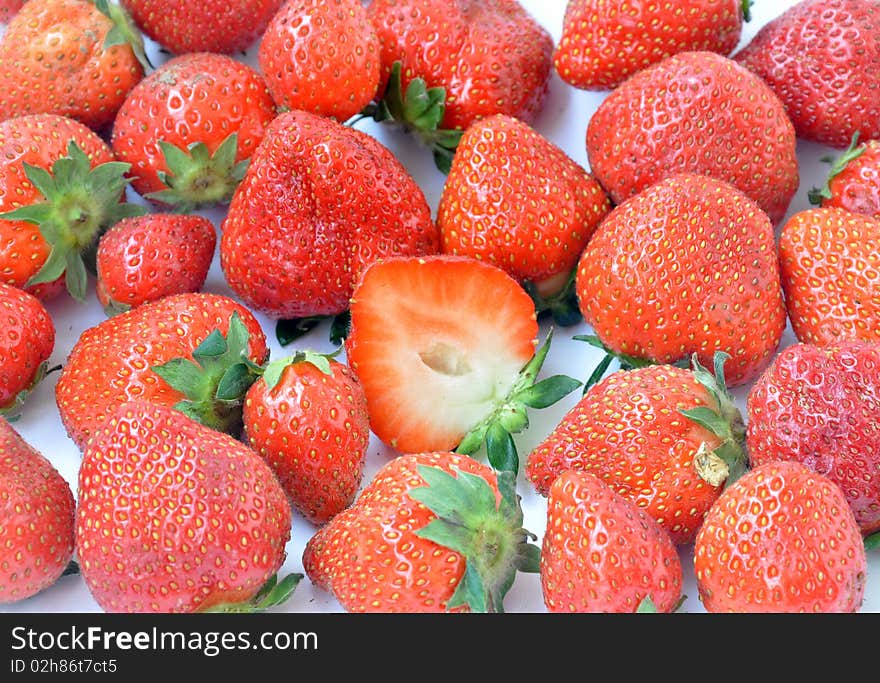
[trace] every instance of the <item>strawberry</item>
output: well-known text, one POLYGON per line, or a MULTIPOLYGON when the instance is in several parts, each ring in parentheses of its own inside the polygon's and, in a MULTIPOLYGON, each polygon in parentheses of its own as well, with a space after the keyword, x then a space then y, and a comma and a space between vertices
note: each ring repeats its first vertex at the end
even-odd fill
POLYGON ((866 580, 866 556, 859 528, 840 488, 826 477, 811 470, 800 462, 767 462, 753 469, 726 490, 709 511, 696 539, 694 549, 694 567, 700 599, 708 612, 856 612, 862 604, 866 580))
POLYGON ((51 114, 36 114, 0 121, 0 276, 6 283, 25 289, 42 299, 54 297, 66 286, 70 294, 80 301, 85 300, 87 285, 86 260, 91 260, 101 233, 123 218, 144 213, 142 207, 121 202, 127 183, 124 176, 130 166, 117 161, 108 145, 90 129, 70 118, 51 114))
POLYGON ((214 52, 228 54, 243 51, 252 45, 263 32, 273 15, 285 0, 202 0, 196 3, 189 0, 120 0, 122 6, 128 10, 139 27, 151 38, 172 53, 178 55, 195 52, 214 52))
POLYGON ((579 257, 596 227, 610 210, 610 203, 603 190, 587 171, 527 124, 502 113, 481 119, 470 126, 460 141, 440 198, 437 216, 442 252, 472 256, 500 267, 525 286, 536 300, 539 310, 550 309, 559 324, 570 324, 579 318, 571 275, 579 257))
POLYGON ((291 529, 291 512, 283 490, 269 467, 254 451, 227 435, 211 430, 169 407, 137 401, 118 405, 96 432, 85 451, 79 473, 76 545, 81 573, 94 599, 106 612, 142 612, 247 611, 247 607, 229 606, 254 599, 283 564, 291 529))
POLYGON ((23 5, 25 0, 0 0, 0 23, 8 23, 13 16, 20 10, 23 5))
POLYGON ((216 244, 215 227, 206 217, 165 213, 156 213, 122 220, 101 237, 97 252, 97 275, 96 292, 100 302, 109 316, 170 294, 199 291, 205 282, 213 257, 216 244))
POLYGON ((836 159, 824 156, 823 161, 833 164, 824 188, 813 188, 809 194, 809 199, 812 204, 826 208, 839 208, 880 219, 880 140, 869 140, 859 143, 859 135, 855 134, 849 148, 836 159))
POLYGON ((515 488, 515 476, 510 472, 497 473, 468 457, 447 452, 402 455, 384 465, 350 508, 338 514, 308 541, 302 558, 306 574, 315 585, 331 592, 347 612, 502 612, 504 596, 513 583, 517 571, 537 573, 539 549, 529 541, 535 537, 523 528, 523 515, 515 488))
POLYGON ((821 345, 833 345, 847 339, 880 341, 880 294, 877 287, 880 270, 876 245, 880 239, 880 220, 836 208, 802 210, 792 215, 782 228, 778 244, 781 278, 789 318, 798 341, 821 345))
POLYGON ((331 316, 347 311, 355 280, 367 265, 384 256, 433 254, 439 249, 437 230, 424 194, 400 162, 374 138, 330 119, 294 110, 278 116, 268 127, 264 140, 253 157, 245 177, 234 196, 222 226, 220 253, 222 270, 232 291, 252 308, 274 318, 301 318, 318 315, 331 316))
POLYGON ((746 462, 744 449, 745 429, 742 416, 724 384, 723 364, 726 356, 718 353, 712 373, 695 361, 692 370, 662 364, 613 373, 591 388, 527 458, 525 474, 540 495, 549 495, 554 481, 569 470, 593 473, 620 495, 644 510, 680 545, 692 543, 704 517, 720 493, 722 485, 739 477, 746 462))
POLYGON ((549 612, 582 612, 633 613, 651 605, 656 612, 673 612, 682 598, 682 566, 677 550, 669 536, 645 511, 617 493, 597 477, 586 472, 566 471, 555 479, 548 493, 547 523, 542 545, 540 568, 542 595, 549 612))
POLYGON ((0 283, 0 363, 0 414, 11 418, 17 416, 28 394, 47 372, 49 358, 55 347, 55 327, 48 311, 36 297, 15 287, 0 283))
POLYGON ((372 430, 379 439, 401 452, 443 451, 457 448, 460 453, 475 453, 485 441, 490 462, 497 469, 518 470, 518 460, 511 435, 528 426, 527 407, 547 407, 572 391, 579 383, 560 375, 533 384, 549 349, 549 341, 535 354, 538 328, 533 302, 517 282, 496 266, 467 257, 442 255, 431 257, 406 257, 377 261, 365 271, 352 296, 350 332, 346 340, 347 357, 365 390, 372 430))
POLYGON ((731 184, 705 176, 680 173, 654 185, 616 207, 594 233, 579 262, 576 285, 582 313, 603 343, 615 352, 660 363, 673 363, 696 353, 703 364, 710 364, 715 351, 725 351, 732 357, 727 369, 730 385, 744 384, 754 378, 769 362, 780 341, 786 318, 777 262, 773 225, 759 206, 731 184))
POLYGON ((760 78, 727 57, 706 51, 692 51, 674 55, 644 69, 625 81, 602 101, 588 123, 586 141, 589 163, 594 175, 617 204, 659 181, 680 172, 703 174, 731 183, 758 203, 774 223, 781 221, 799 184, 795 131, 781 101, 760 78))
POLYGON ((74 551, 74 500, 69 484, 48 460, 25 441, 4 418, 0 416, 0 533, 2 552, 0 562, 0 604, 22 600, 32 596, 55 583, 66 569, 74 551))
POLYGON ((265 337, 257 320, 248 310, 228 297, 204 293, 187 293, 168 296, 139 306, 86 329, 72 347, 55 388, 56 401, 62 422, 76 445, 83 449, 90 436, 100 429, 116 406, 131 399, 177 408, 199 422, 236 435, 241 425, 241 408, 246 391, 259 374, 258 369, 268 357, 265 337))
POLYGON ((875 0, 801 0, 763 26, 750 42, 732 58, 760 76, 776 93, 784 104, 799 137, 841 148, 846 148, 856 131, 866 139, 880 138, 880 7, 875 0))
POLYGON ((98 131, 111 123, 127 94, 143 76, 145 59, 141 37, 119 6, 103 0, 29 0, 10 22, 0 42, 0 120, 31 114, 51 113, 71 117, 98 131))
POLYGON ((261 75, 251 67, 225 55, 194 52, 171 59, 142 80, 129 94, 120 108, 113 127, 112 146, 118 158, 131 164, 132 187, 140 194, 156 202, 186 211, 199 207, 227 202, 244 173, 246 163, 262 139, 266 127, 275 115, 274 103, 261 75))
POLYGON ((258 56, 260 67, 273 98, 279 106, 307 111, 345 121, 361 111, 373 98, 379 85, 380 67, 379 41, 360 0, 287 0, 271 20, 261 40, 258 56))
POLYGON ((554 52, 554 66, 562 80, 578 88, 589 90, 613 89, 632 74, 671 55, 689 51, 709 51, 728 56, 739 43, 744 20, 748 21, 750 1, 746 0, 692 0, 685 4, 668 2, 662 3, 639 0, 567 0, 561 38, 554 52))
POLYGON ((754 467, 775 460, 791 460, 801 462, 839 485, 851 507, 864 535, 880 530, 880 374, 880 344, 855 341, 842 341, 837 346, 823 348, 807 344, 795 344, 782 351, 754 385, 748 396, 748 451, 750 461, 754 467))
POLYGON ((287 494, 292 505, 314 524, 323 524, 353 502, 362 478, 370 432, 365 395, 360 383, 347 366, 330 357, 305 350, 269 364, 262 378, 256 381, 247 392, 243 409, 243 422, 247 442, 268 461, 287 494))

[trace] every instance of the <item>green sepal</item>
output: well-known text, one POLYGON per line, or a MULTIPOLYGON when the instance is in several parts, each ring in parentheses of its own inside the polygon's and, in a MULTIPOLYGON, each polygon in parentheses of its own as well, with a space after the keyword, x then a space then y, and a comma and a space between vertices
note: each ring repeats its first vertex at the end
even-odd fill
MULTIPOLYGON (((582 341, 603 351, 605 354, 584 384, 583 394, 586 394, 588 390, 602 379, 613 361, 618 361, 619 369, 626 371, 657 364, 649 359, 637 357, 613 351, 596 335, 577 335, 572 337, 573 340, 582 341)), ((678 367, 688 367, 688 359, 684 358, 672 364, 678 367)))
POLYGON ((66 567, 62 573, 62 577, 63 576, 79 575, 81 573, 79 564, 75 560, 71 560, 66 567))
POLYGON ((752 18, 751 9, 754 4, 754 0, 741 0, 741 8, 744 22, 750 22, 752 18))
POLYGON ((107 304, 103 308, 105 314, 108 318, 116 316, 131 310, 132 306, 129 304, 122 303, 109 298, 107 304))
POLYGON ((832 194, 830 186, 831 181, 844 170, 850 162, 860 157, 864 152, 866 148, 858 145, 860 132, 856 131, 853 135, 849 146, 840 156, 836 158, 828 156, 822 157, 821 161, 832 164, 832 165, 825 183, 822 188, 813 187, 808 193, 808 200, 812 205, 821 206, 823 199, 832 199, 832 194))
POLYGON ((333 375, 330 363, 341 351, 340 349, 330 354, 323 354, 308 350, 298 351, 292 355, 269 363, 263 371, 263 380, 269 390, 274 389, 280 381, 284 371, 288 366, 303 362, 310 363, 326 375, 333 375))
POLYGON ((57 365, 51 368, 48 365, 48 361, 44 361, 39 365, 35 374, 29 385, 17 393, 10 403, 0 408, 0 415, 10 422, 16 422, 21 416, 22 409, 28 397, 42 380, 48 375, 61 369, 62 365, 57 365))
POLYGON ((611 354, 605 354, 600 362, 596 366, 584 385, 582 393, 584 395, 603 378, 614 358, 611 354))
POLYGON ((145 71, 149 71, 153 66, 146 55, 144 38, 142 33, 138 28, 130 14, 121 5, 104 0, 94 0, 95 7, 112 21, 113 25, 106 35, 103 47, 107 48, 117 45, 129 45, 135 57, 145 71))
POLYGON ((556 403, 576 389, 581 386, 581 382, 566 375, 554 375, 526 388, 513 397, 529 407, 539 409, 546 408, 556 403))
POLYGON ((650 596, 646 596, 639 604, 635 612, 641 614, 648 613, 655 614, 659 612, 658 611, 656 605, 650 596))
POLYGON ((351 312, 347 310, 333 317, 330 328, 329 340, 336 346, 341 346, 350 333, 351 321, 351 312))
POLYGON ((344 311, 334 316, 328 315, 319 315, 288 319, 280 319, 276 322, 275 331, 276 339, 281 347, 286 346, 300 338, 325 321, 330 320, 329 340, 336 346, 340 346, 348 335, 350 330, 350 311, 344 311))
POLYGON ((279 582, 276 574, 269 578, 254 597, 247 601, 239 603, 226 603, 214 606, 202 611, 206 613, 258 613, 283 604, 292 596, 304 576, 300 573, 291 573, 279 582))
POLYGON ((509 471, 515 473, 519 472, 519 460, 517 450, 512 435, 499 423, 495 421, 487 430, 485 438, 487 455, 490 465, 497 471, 509 471))
POLYGON ((868 536, 864 539, 864 546, 866 551, 871 551, 880 549, 880 531, 872 535, 868 536))
POLYGON ((546 298, 540 295, 536 285, 530 281, 525 281, 522 286, 532 299, 539 319, 551 316, 555 325, 562 327, 569 327, 580 323, 583 319, 579 305, 576 290, 576 280, 577 268, 572 268, 564 286, 556 293, 546 298))

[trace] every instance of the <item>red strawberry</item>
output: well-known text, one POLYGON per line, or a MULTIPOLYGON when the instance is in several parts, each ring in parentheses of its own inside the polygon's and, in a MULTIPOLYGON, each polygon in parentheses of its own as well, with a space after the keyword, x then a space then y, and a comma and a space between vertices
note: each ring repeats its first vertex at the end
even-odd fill
POLYGON ((511 586, 517 570, 537 573, 539 549, 528 541, 535 537, 523 528, 523 515, 515 489, 515 476, 509 472, 497 473, 467 456, 442 452, 399 456, 383 466, 352 506, 337 515, 308 541, 302 558, 306 573, 315 585, 331 592, 348 612, 438 612, 449 611, 502 612, 505 595, 511 586))
POLYGON ((74 543, 74 499, 69 485, 49 461, 23 440, 4 418, 0 416, 0 540, 0 604, 22 600, 36 594, 54 583, 62 575, 73 555, 74 543))
POLYGON ((119 6, 104 0, 30 0, 11 20, 0 42, 0 120, 30 114, 50 113, 71 117, 97 131, 111 123, 128 92, 143 77, 145 60, 141 35, 133 31, 128 18, 119 6))
POLYGON ((641 0, 567 0, 561 39, 554 53, 554 66, 562 80, 578 88, 590 90, 614 89, 630 75, 669 56, 687 51, 709 51, 729 55, 739 42, 744 18, 747 22, 750 2, 741 0, 692 0, 686 3, 660 2, 641 0))
POLYGON ((814 188, 809 194, 810 202, 823 208, 839 208, 880 219, 880 140, 868 140, 860 144, 856 133, 849 148, 837 160, 826 156, 823 160, 833 164, 824 188, 814 188))
POLYGON ((295 110, 278 116, 271 125, 232 201, 222 227, 220 254, 222 268, 231 289, 249 306, 274 318, 298 318, 320 315, 335 315, 348 309, 354 283, 366 266, 383 256, 434 254, 438 249, 437 231, 422 190, 392 153, 373 138, 330 119, 295 110))
POLYGON ((227 605, 252 600, 282 565, 291 529, 291 513, 286 497, 270 468, 254 451, 227 435, 216 432, 167 407, 140 401, 119 405, 96 432, 85 451, 79 473, 76 545, 82 575, 95 600, 106 612, 185 612, 219 610, 227 605))
POLYGON ((710 364, 715 351, 725 351, 732 357, 727 369, 730 385, 746 384, 768 364, 779 343, 786 322, 773 227, 769 219, 753 201, 729 183, 705 176, 678 174, 656 184, 615 208, 597 229, 580 260, 577 276, 577 291, 584 317, 605 345, 614 352, 662 363, 673 363, 696 353, 703 364, 710 364))
POLYGON ((347 366, 326 356, 307 351, 268 364, 262 379, 252 385, 244 399, 243 420, 247 442, 266 459, 279 479, 293 506, 314 524, 323 524, 353 502, 361 482, 370 432, 365 396, 360 383, 347 366))
POLYGON ((856 612, 863 602, 866 580, 866 556, 859 528, 840 488, 824 476, 797 462, 769 462, 752 470, 727 489, 708 513, 696 539, 694 565, 700 599, 708 612, 856 612))
POLYGON ((648 514, 591 474, 567 470, 555 480, 549 490, 546 529, 543 539, 540 566, 542 595, 549 612, 584 612, 629 613, 640 611, 672 612, 680 603, 682 586, 682 568, 677 550, 669 536, 648 514))
POLYGON ((131 164, 132 186, 141 194, 155 201, 185 210, 227 202, 244 174, 246 163, 262 139, 266 127, 275 115, 275 107, 262 76, 251 67, 224 55, 204 53, 183 55, 169 60, 144 79, 131 91, 119 111, 113 128, 112 147, 118 158, 131 164))
POLYGON ((20 10, 23 5, 25 0, 0 0, 0 23, 8 23, 13 16, 20 10))
POLYGON ((526 286, 538 303, 538 309, 550 308, 559 324, 573 323, 569 309, 577 310, 571 275, 579 257, 596 227, 610 209, 609 201, 603 190, 587 171, 525 123, 505 115, 498 114, 482 119, 467 129, 459 144, 439 202, 437 221, 440 230, 443 252, 472 256, 500 267, 526 286))
POLYGON ((196 215, 156 213, 122 220, 101 237, 97 252, 97 296, 109 316, 170 294, 200 291, 204 283, 213 258, 216 242, 215 228, 207 218, 196 215))
POLYGON ((792 345, 782 352, 751 389, 748 398, 748 450, 750 461, 754 467, 774 460, 792 460, 801 462, 840 486, 864 535, 880 530, 880 373, 880 345, 853 341, 826 348, 803 344, 792 345))
POLYGON ((620 203, 658 181, 680 172, 703 174, 731 183, 758 203, 775 224, 782 219, 799 184, 795 131, 779 98, 754 74, 730 59, 712 52, 698 51, 674 55, 635 74, 607 96, 597 108, 587 126, 587 152, 592 172, 610 195, 614 203, 620 203))
POLYGON ((82 450, 92 434, 100 430, 116 406, 132 399, 176 408, 197 420, 217 429, 235 434, 240 427, 241 407, 246 391, 257 376, 257 369, 268 357, 265 337, 258 322, 246 308, 224 296, 204 293, 188 293, 168 296, 142 305, 86 329, 73 346, 55 388, 57 404, 63 424, 73 440, 82 450))
POLYGON ((791 216, 782 229, 778 244, 782 284, 789 318, 795 334, 800 341, 821 345, 836 344, 849 338, 880 342, 880 263, 876 246, 880 241, 880 220, 836 208, 804 210, 791 216))
POLYGON ((123 177, 129 166, 116 161, 108 145, 87 127, 69 118, 50 114, 19 117, 0 122, 0 270, 2 281, 27 290, 44 300, 58 294, 65 286, 76 299, 85 300, 88 279, 82 255, 93 250, 102 232, 123 218, 144 212, 142 207, 120 203, 127 183, 123 177))
POLYGON ((860 132, 864 139, 880 137, 880 7, 875 0, 801 0, 765 25, 745 47, 734 56, 735 60, 757 74, 775 91, 786 107, 799 137, 842 148, 848 145, 854 133, 860 132))
POLYGON ((0 283, 0 415, 16 416, 30 391, 46 374, 49 358, 55 346, 55 327, 48 312, 40 301, 30 294, 15 287, 0 283))
POLYGON ((374 98, 379 82, 380 55, 378 38, 359 0, 288 0, 274 16, 261 40, 259 51, 259 64, 275 102, 286 108, 303 110, 344 121, 358 113, 374 98))
POLYGON ((217 52, 227 54, 243 51, 252 45, 263 32, 273 15, 285 0, 202 0, 196 3, 189 0, 120 0, 121 4, 129 11, 137 24, 151 38, 174 54, 180 55, 193 52, 217 52))

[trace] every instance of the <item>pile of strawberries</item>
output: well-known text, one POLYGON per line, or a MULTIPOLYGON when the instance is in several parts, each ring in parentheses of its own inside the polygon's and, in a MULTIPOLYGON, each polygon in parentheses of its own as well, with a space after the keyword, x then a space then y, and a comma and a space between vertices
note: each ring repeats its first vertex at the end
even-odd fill
POLYGON ((856 612, 865 604, 880 528, 880 8, 879 0, 800 0, 743 41, 750 2, 705 0, 672 3, 568 0, 555 38, 528 11, 538 0, 26 0, 0 4, 0 229, 0 603, 27 610, 31 598, 49 606, 63 574, 74 574, 102 610, 116 612, 261 611, 310 589, 345 611, 502 611, 513 585, 532 585, 546 611, 856 612), (541 133, 553 95, 602 94, 578 141, 585 165, 541 133), (828 183, 808 193, 816 208, 794 210, 804 174, 797 153, 810 144, 831 150, 828 183), (403 163, 427 157, 436 165, 436 197, 403 163), (56 425, 57 453, 31 445, 38 425, 56 425), (76 452, 75 477, 61 475, 57 452, 76 452))

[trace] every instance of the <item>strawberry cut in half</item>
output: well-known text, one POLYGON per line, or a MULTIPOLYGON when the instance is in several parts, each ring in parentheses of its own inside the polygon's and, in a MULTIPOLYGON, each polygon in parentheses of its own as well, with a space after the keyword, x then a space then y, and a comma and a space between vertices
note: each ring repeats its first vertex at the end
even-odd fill
POLYGON ((346 343, 347 358, 364 386, 372 431, 386 444, 404 453, 458 449, 459 453, 474 454, 485 443, 489 461, 496 470, 518 471, 519 463, 512 435, 528 427, 527 408, 547 408, 580 385, 579 381, 560 375, 534 383, 549 348, 549 340, 536 352, 538 328, 533 301, 514 279, 497 267, 468 257, 440 255, 423 257, 403 257, 377 261, 364 272, 351 299, 351 327, 346 343))

